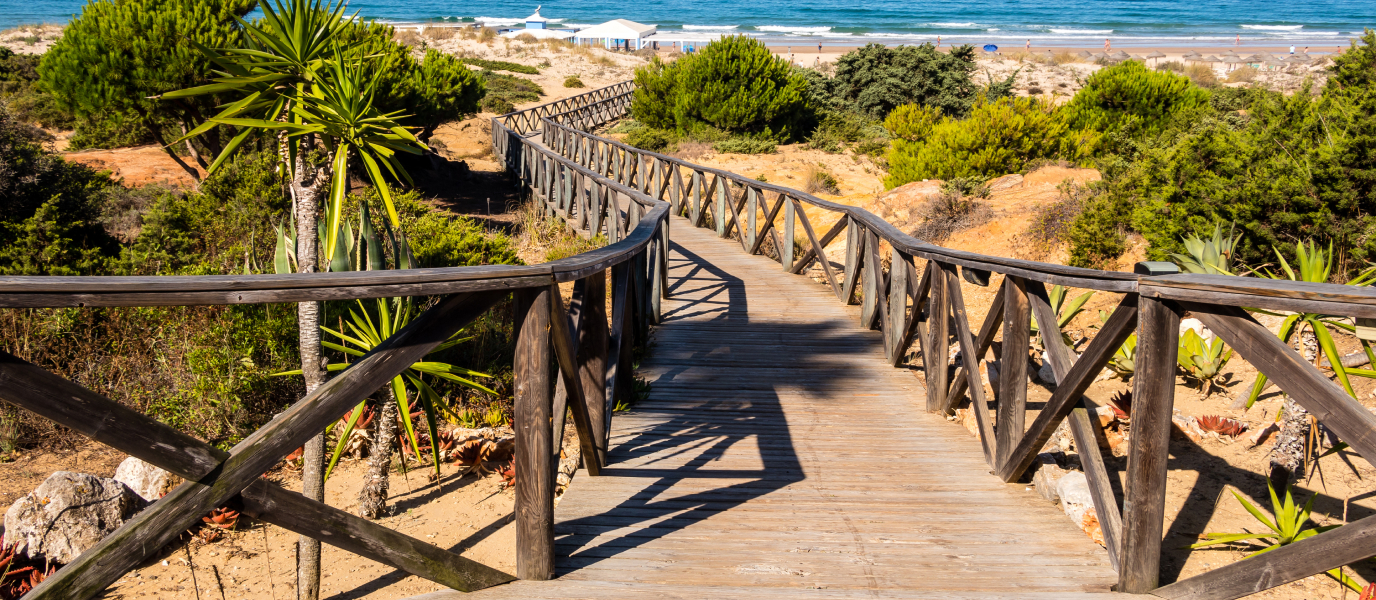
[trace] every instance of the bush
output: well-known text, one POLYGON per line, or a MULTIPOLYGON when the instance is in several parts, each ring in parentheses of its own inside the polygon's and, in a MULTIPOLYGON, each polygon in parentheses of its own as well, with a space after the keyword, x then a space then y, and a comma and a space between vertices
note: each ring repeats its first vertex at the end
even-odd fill
POLYGON ((483 106, 485 111, 502 113, 511 112, 514 108, 499 112, 488 107, 488 99, 496 98, 505 101, 506 105, 513 105, 517 103, 538 101, 544 94, 543 88, 533 81, 513 76, 484 71, 481 75, 486 87, 483 106))
POLYGON ((110 258, 117 253, 117 243, 101 226, 101 195, 110 184, 107 176, 82 165, 67 162, 57 155, 47 151, 37 142, 31 129, 13 120, 6 111, 0 108, 0 275, 89 275, 106 273, 110 258))
POLYGON ((513 103, 503 97, 497 96, 489 95, 482 100, 481 107, 483 111, 500 115, 514 112, 516 109, 513 103))
MULTIPOLYGON (((391 195, 401 223, 401 229, 406 235, 419 267, 452 267, 494 264, 518 265, 522 264, 510 239, 504 235, 485 231, 480 224, 469 218, 434 209, 421 202, 419 193, 413 190, 403 191, 393 189, 391 195)), ((366 201, 375 214, 385 214, 385 206, 375 189, 369 188, 365 194, 352 196, 345 210, 351 214, 357 214, 357 202, 366 201)))
POLYGON ((1103 69, 1091 75, 1084 86, 1062 110, 1067 123, 1073 130, 1090 130, 1107 133, 1121 130, 1131 137, 1157 134, 1181 115, 1193 114, 1208 106, 1209 93, 1197 87, 1187 78, 1160 71, 1151 71, 1137 61, 1127 61, 1119 65, 1103 69))
POLYGON ((666 152, 675 141, 671 133, 649 127, 641 127, 632 130, 623 138, 624 143, 640 149, 655 152, 666 152))
POLYGON ((655 57, 647 67, 637 69, 635 78, 637 86, 631 110, 636 119, 653 127, 687 133, 702 125, 737 134, 759 135, 780 141, 788 141, 805 135, 815 124, 815 107, 809 103, 807 79, 794 71, 787 61, 774 56, 762 42, 745 36, 727 36, 705 46, 701 51, 665 65, 655 57))
POLYGON ((563 86, 566 88, 582 88, 586 87, 585 85, 577 75, 570 75, 564 81, 563 86))
POLYGON ((883 125, 892 137, 911 142, 919 142, 927 138, 934 126, 942 120, 941 110, 936 107, 916 104, 906 104, 892 111, 884 120, 883 125))
POLYGON ((860 146, 871 152, 879 151, 888 146, 889 135, 883 126, 867 115, 847 110, 825 111, 818 126, 808 140, 809 147, 830 152, 839 152, 849 144, 857 144, 857 152, 864 153, 860 146))
POLYGON ((950 237, 953 233, 966 229, 979 223, 990 213, 990 209, 979 200, 988 198, 990 191, 984 183, 985 179, 978 177, 958 177, 946 182, 942 185, 940 195, 919 205, 915 211, 914 217, 919 223, 910 233, 913 237, 930 242, 939 243, 950 237))
POLYGON ((1255 81, 1259 73, 1257 69, 1248 65, 1244 65, 1235 69, 1228 74, 1227 81, 1230 83, 1247 83, 1255 81))
POLYGON ((916 142, 896 138, 887 156, 890 168, 884 184, 891 188, 910 182, 931 179, 947 180, 958 177, 991 177, 1016 172, 1029 160, 1048 157, 1076 158, 1085 152, 1086 144, 1081 137, 1071 134, 1064 121, 1055 114, 1051 103, 1035 98, 1005 98, 996 102, 978 105, 966 120, 947 118, 932 126, 926 138, 916 142))
POLYGON ((714 151, 721 153, 750 154, 771 154, 777 151, 777 144, 774 140, 739 137, 717 142, 712 145, 714 151))
POLYGON ((480 58, 466 57, 465 58, 457 59, 466 64, 474 66, 487 71, 505 71, 524 74, 537 75, 541 72, 536 67, 505 61, 489 60, 480 58))
MULTIPOLYGON (((44 55, 39 67, 42 88, 52 93, 58 106, 78 117, 74 147, 113 146, 134 141, 154 140, 166 147, 165 131, 189 130, 197 126, 204 116, 217 113, 218 98, 208 95, 175 102, 159 102, 149 98, 167 92, 211 83, 210 61, 189 42, 213 48, 241 47, 243 34, 234 17, 242 17, 255 7, 255 0, 128 0, 117 2, 89 2, 79 15, 68 23, 60 40, 44 55)), ((213 152, 218 150, 217 135, 202 136, 213 152)))
POLYGON ((1218 79, 1213 68, 1207 65, 1196 64, 1187 66, 1184 71, 1184 74, 1197 85, 1204 88, 1213 88, 1219 85, 1218 79))
POLYGON ((823 193, 831 195, 840 195, 839 181, 821 165, 810 166, 804 176, 805 182, 804 187, 804 191, 811 194, 823 193))
POLYGON ((419 126, 421 130, 417 137, 422 141, 429 140, 438 126, 446 121, 459 120, 477 112, 480 100, 486 93, 485 82, 451 55, 429 48, 421 60, 409 74, 402 92, 389 101, 403 106, 404 114, 410 116, 401 120, 406 125, 419 126))
POLYGON ((1159 71, 1166 71, 1178 73, 1185 73, 1185 63, 1178 61, 1167 61, 1159 64, 1156 68, 1159 71))
POLYGON ((837 60, 831 92, 836 100, 874 118, 882 118, 898 107, 907 104, 918 104, 936 107, 946 116, 965 117, 982 93, 990 101, 1008 95, 1012 87, 1012 77, 1002 82, 990 82, 990 88, 982 88, 970 78, 976 67, 973 46, 956 46, 948 52, 941 52, 931 45, 889 47, 874 43, 848 53, 837 60))

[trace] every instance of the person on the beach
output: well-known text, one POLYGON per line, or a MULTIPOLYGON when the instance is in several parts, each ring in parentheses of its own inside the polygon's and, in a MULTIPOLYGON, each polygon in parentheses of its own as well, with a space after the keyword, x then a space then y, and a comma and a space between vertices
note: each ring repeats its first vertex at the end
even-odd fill
POLYGON ((1026 43, 1025 47, 1027 51, 1030 51, 1030 39, 1028 39, 1026 43))
POLYGON ((1240 34, 1238 34, 1235 38, 1235 46, 1240 46, 1240 34))
POLYGON ((937 38, 937 44, 936 46, 939 50, 941 47, 941 38, 939 35, 937 38))
POLYGON ((1104 47, 1104 52, 1107 53, 1111 51, 1111 44, 1110 40, 1106 37, 1104 47))
POLYGON ((1307 55, 1309 51, 1309 48, 1304 46, 1303 53, 1307 55))
POLYGON ((1296 54, 1295 53, 1295 46, 1293 45, 1291 45, 1289 49, 1289 53, 1292 55, 1296 54))
POLYGON ((795 64, 794 55, 794 54, 790 52, 790 65, 791 65, 795 64))

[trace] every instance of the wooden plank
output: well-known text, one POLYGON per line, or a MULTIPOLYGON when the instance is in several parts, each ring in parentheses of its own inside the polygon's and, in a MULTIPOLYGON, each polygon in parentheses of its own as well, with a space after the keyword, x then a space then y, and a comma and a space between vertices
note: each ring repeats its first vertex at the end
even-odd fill
MULTIPOLYGON (((776 239, 776 250, 780 250, 777 246, 777 234, 774 226, 774 222, 780 209, 786 204, 785 198, 781 195, 772 208, 767 212, 764 224, 764 228, 760 233, 753 241, 747 253, 750 254, 757 254, 765 238, 765 234, 773 234, 776 239)), ((767 203, 761 195, 760 200, 762 207, 767 203)), ((791 257, 791 243, 789 252, 791 257)), ((752 230, 754 226, 752 223, 752 230)))
MULTIPOLYGON (((995 293, 989 310, 980 328, 976 342, 977 358, 983 359, 991 345, 995 334, 999 332, 999 325, 1003 322, 1007 279, 995 293)), ((964 373, 970 361, 965 361, 957 370, 950 392, 947 397, 942 413, 949 413, 957 406, 960 397, 964 395, 968 385, 968 380, 964 373)), ((1024 364, 1024 373, 1026 368, 1024 364)))
POLYGON ((878 317, 880 311, 881 299, 887 296, 883 280, 882 264, 879 259, 878 246, 878 237, 871 232, 867 231, 865 244, 863 252, 864 258, 864 268, 862 282, 862 291, 860 325, 862 329, 874 329, 879 321, 878 317))
POLYGON ((903 335, 901 346, 892 364, 896 366, 901 363, 913 340, 917 340, 919 344, 919 350, 923 351, 927 334, 921 315, 929 294, 931 282, 931 270, 924 268, 920 277, 917 274, 916 267, 910 262, 908 267, 910 271, 908 277, 909 289, 912 305, 912 314, 903 335))
POLYGON ((1376 516, 1370 516, 1343 526, 1244 560, 1237 561, 1205 573, 1152 590, 1154 596, 1175 600, 1229 600, 1253 594, 1342 566, 1357 563, 1376 554, 1376 516))
POLYGON ((842 302, 848 305, 854 303, 854 292, 861 279, 864 260, 864 246, 868 237, 864 229, 857 224, 844 219, 847 223, 847 245, 841 296, 842 302))
POLYGON ((315 390, 236 446, 217 474, 185 483, 145 510, 48 579, 28 596, 35 599, 88 598, 100 592, 153 552, 165 546, 212 509, 228 501, 279 460, 404 369, 410 366, 500 299, 504 294, 486 293, 447 297, 336 377, 315 390))
POLYGON ((1150 296, 1185 301, 1303 312, 1370 318, 1376 317, 1376 290, 1368 286, 1356 286, 1214 275, 1179 274, 1143 278, 1143 283, 1152 287, 1149 291, 1150 296))
MULTIPOLYGON (((888 320, 884 330, 887 337, 888 364, 895 365, 901 361, 904 347, 904 337, 908 327, 908 276, 912 268, 912 258, 893 248, 891 260, 888 307, 888 320)), ((912 318, 916 318, 915 313, 912 318)))
POLYGON ((1065 343, 1060 334, 1058 316, 1051 308, 1047 291, 1042 283, 1037 281, 1026 281, 1027 293, 1039 326, 1039 334, 1045 348, 1054 373, 1058 381, 1064 378, 1075 361, 1074 353, 1065 343))
POLYGON ((1292 349, 1243 310, 1234 307, 1184 303, 1181 308, 1190 312, 1265 375, 1363 457, 1376 457, 1376 417, 1348 395, 1325 375, 1306 362, 1292 349))
MULTIPOLYGON (((1002 436, 996 438, 993 425, 989 422, 988 407, 979 370, 977 368, 965 370, 972 401, 971 408, 974 412, 980 433, 980 440, 986 462, 992 467, 997 467, 994 445, 996 441, 1002 442, 1002 436)), ((953 310, 957 336, 963 354, 967 363, 978 364, 978 353, 968 325, 968 319, 963 300, 963 294, 955 268, 942 266, 942 270, 945 274, 945 289, 949 294, 950 302, 953 310)), ((1006 402, 1001 398, 999 405, 1000 417, 1006 402)), ((943 384, 938 390, 946 390, 943 384)))
POLYGON ((928 310, 929 334, 924 346, 924 368, 927 387, 927 412, 937 412, 942 410, 947 390, 949 389, 947 368, 949 364, 949 322, 950 306, 947 294, 947 278, 943 275, 944 267, 936 261, 928 261, 928 268, 932 270, 931 289, 928 301, 928 310))
MULTIPOLYGON (((1015 481, 1030 466, 1036 455, 1049 439, 1055 429, 1076 405, 1096 377, 1138 324, 1138 295, 1128 293, 1122 300, 1087 348, 1082 358, 1076 362, 1018 443, 1007 462, 1000 466, 999 475, 1005 481, 1015 481)), ((1004 364, 1010 365, 1008 346, 1004 347, 1004 364)), ((1168 371, 1167 380, 1173 381, 1173 371, 1168 371)), ((1001 382, 1008 380, 1001 374, 1001 382)))
POLYGON ((785 206, 783 245, 779 250, 781 258, 781 263, 785 271, 793 273, 794 264, 795 228, 795 217, 796 204, 789 200, 786 195, 781 193, 779 199, 785 206))
POLYGON ((515 442, 514 467, 516 472, 515 509, 517 556, 517 577, 528 580, 546 580, 554 576, 553 521, 554 477, 553 444, 551 427, 552 411, 551 303, 550 288, 535 288, 517 292, 515 310, 517 346, 514 361, 514 392, 513 423, 516 437, 515 442))
POLYGON ((1028 363, 1026 359, 1030 330, 1029 283, 1019 277, 1005 277, 1003 311, 1003 351, 1000 363, 1000 391, 997 411, 998 423, 998 435, 996 468, 1001 469, 1014 459, 1016 447, 1025 434, 1027 371, 1028 363))
MULTIPOLYGON (((564 309, 558 285, 552 285, 547 298, 551 304, 551 315, 550 340, 555 350, 554 354, 568 397, 583 456, 596 457, 598 453, 588 408, 588 399, 585 394, 578 357, 578 335, 571 327, 569 316, 564 309)), ((590 459, 584 463, 590 477, 600 475, 601 466, 599 461, 590 459)), ((563 423, 564 413, 557 405, 551 414, 555 423, 563 423)), ((554 442, 562 443, 562 435, 552 435, 551 452, 556 453, 554 442)))
MULTIPOLYGON (((811 225, 808 217, 805 211, 797 208, 796 212, 811 244, 814 252, 819 256, 824 256, 823 247, 820 243, 811 225)), ((839 298, 841 293, 834 273, 829 261, 824 259, 820 260, 827 281, 839 298)), ((790 201, 796 203, 796 199, 790 198, 790 201)))
POLYGON ((1122 519, 1118 502, 1113 492, 1109 476, 1100 451, 1098 441, 1093 429, 1097 424, 1093 423, 1086 408, 1082 407, 1073 409, 1067 418, 1077 452, 1090 489, 1092 499, 1110 560, 1115 570, 1121 570, 1118 558, 1122 527, 1122 519))
POLYGON ((1140 301, 1136 371, 1134 375, 1133 414, 1133 431, 1130 440, 1125 491, 1118 591, 1130 593, 1146 593, 1156 588, 1158 584, 1166 486, 1168 451, 1173 403, 1180 310, 1166 301, 1143 297, 1140 301))
MULTIPOLYGON (((847 230, 848 219, 842 218, 837 221, 821 238, 821 244, 824 249, 827 246, 843 231, 847 230)), ((811 266, 811 265, 817 258, 817 254, 813 249, 809 248, 802 255, 796 265, 790 268, 790 272, 797 274, 802 272, 811 266)))

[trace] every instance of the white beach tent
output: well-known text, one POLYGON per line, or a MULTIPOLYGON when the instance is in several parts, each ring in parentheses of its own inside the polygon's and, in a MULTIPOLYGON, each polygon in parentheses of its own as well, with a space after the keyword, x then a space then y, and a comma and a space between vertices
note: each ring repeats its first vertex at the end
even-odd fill
POLYGON ((674 31, 666 31, 652 34, 641 39, 641 47, 668 48, 673 48, 685 53, 689 47, 699 50, 708 44, 720 38, 720 35, 697 33, 690 33, 674 31))
POLYGON ((536 29, 517 29, 504 32, 499 36, 509 38, 515 38, 524 35, 530 35, 538 40, 551 39, 567 39, 574 36, 574 32, 570 30, 536 29))
POLYGON ((623 46, 632 50, 641 48, 643 39, 657 32, 657 26, 637 23, 623 19, 616 19, 578 32, 573 37, 580 43, 591 43, 600 42, 607 48, 619 47, 623 46))

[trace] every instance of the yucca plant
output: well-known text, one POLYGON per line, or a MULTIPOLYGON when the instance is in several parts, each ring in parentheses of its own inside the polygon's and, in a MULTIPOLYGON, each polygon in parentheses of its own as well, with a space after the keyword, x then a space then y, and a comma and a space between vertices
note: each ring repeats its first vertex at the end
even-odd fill
MULTIPOLYGON (((1309 520, 1312 505, 1316 495, 1311 497, 1302 508, 1297 508, 1293 500, 1291 489, 1287 486, 1283 503, 1279 498, 1273 486, 1268 481, 1268 489, 1275 519, 1270 518, 1235 491, 1231 491, 1247 512, 1271 531, 1260 533, 1208 533, 1201 536, 1204 541, 1188 546, 1192 549, 1225 544, 1240 544, 1251 547, 1262 547, 1244 557, 1244 560, 1339 527, 1339 525, 1305 527, 1309 520)), ((1344 573, 1340 567, 1325 572, 1330 576, 1355 591, 1362 592, 1362 587, 1344 573)))
MULTIPOLYGON (((1124 380, 1128 380, 1135 372, 1135 361, 1137 341, 1137 335, 1134 333, 1129 336, 1115 353, 1110 357, 1109 362, 1104 366, 1124 380)), ((1101 323, 1106 323, 1110 315, 1107 311, 1099 310, 1099 316, 1101 323)))
MULTIPOLYGON (((1349 374, 1376 378, 1376 371, 1344 368, 1341 361, 1342 355, 1338 350, 1329 330, 1332 327, 1355 333, 1355 326, 1345 322, 1334 316, 1315 313, 1300 313, 1285 315, 1258 309, 1252 311, 1275 316, 1284 316, 1277 336, 1289 345, 1293 335, 1307 326, 1314 336, 1321 351, 1315 359, 1316 364, 1320 357, 1326 357, 1340 384, 1351 397, 1357 397, 1348 378, 1349 374)), ((1330 279, 1332 264, 1332 247, 1331 242, 1327 251, 1318 247, 1312 242, 1296 244, 1296 258, 1294 269, 1279 251, 1275 251, 1282 271, 1278 274, 1268 270, 1261 272, 1264 277, 1302 282, 1325 283, 1330 279)), ((1266 386, 1267 376, 1259 373, 1245 405, 1250 409, 1266 386)), ((1376 279, 1376 267, 1364 271, 1345 285, 1362 286, 1371 285, 1376 279)), ((1373 351, 1368 340, 1361 340, 1361 344, 1369 357, 1373 357, 1373 351)))
POLYGON ((1181 240, 1188 254, 1171 254, 1177 264, 1188 273, 1219 275, 1236 275, 1233 271, 1234 248, 1242 236, 1240 234, 1233 236, 1231 230, 1226 238, 1223 234, 1220 224, 1216 224, 1212 236, 1206 240, 1193 234, 1181 240))
MULTIPOLYGON (((1058 316, 1056 325, 1058 331, 1082 312, 1087 301, 1094 295, 1095 291, 1088 291, 1067 302, 1067 296, 1068 288, 1060 285, 1053 285, 1048 292, 1048 298, 1051 309, 1058 316)), ((1032 335, 1040 335, 1040 328, 1034 312, 1032 316, 1030 330, 1032 335)), ((1069 337, 1062 333, 1063 338, 1069 346, 1072 342, 1069 337)))
POLYGON ((1178 364, 1185 372, 1187 376, 1198 381, 1202 392, 1208 397, 1217 385, 1215 381, 1221 371, 1233 354, 1233 350, 1229 348, 1225 349, 1225 345, 1220 338, 1214 337, 1212 341, 1205 340, 1193 329, 1188 329, 1179 339, 1177 359, 1178 364))

